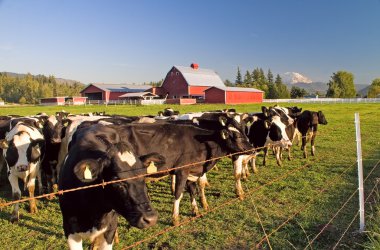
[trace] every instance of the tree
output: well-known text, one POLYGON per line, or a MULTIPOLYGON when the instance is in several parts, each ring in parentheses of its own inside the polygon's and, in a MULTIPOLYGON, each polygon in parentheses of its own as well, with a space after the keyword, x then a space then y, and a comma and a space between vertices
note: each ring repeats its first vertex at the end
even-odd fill
POLYGON ((243 86, 248 87, 250 87, 252 84, 252 78, 250 73, 247 69, 245 76, 244 75, 243 86))
POLYGON ((226 79, 224 82, 225 85, 229 87, 235 86, 230 80, 226 79))
POLYGON ((237 84, 235 85, 241 85, 242 83, 242 78, 239 66, 237 70, 237 75, 235 83, 237 84))
POLYGON ((371 86, 370 84, 370 88, 369 88, 367 97, 370 98, 375 98, 379 96, 380 94, 380 78, 377 78, 373 80, 371 86))
POLYGON ((328 88, 326 96, 328 97, 341 98, 349 98, 354 97, 356 96, 356 92, 354 82, 354 77, 352 73, 344 71, 338 71, 331 76, 331 79, 328 84, 329 88, 328 88))
POLYGON ((294 85, 291 89, 290 93, 290 97, 294 99, 297 98, 301 98, 305 96, 306 94, 307 96, 307 91, 305 89, 295 86, 294 85))
POLYGON ((267 75, 267 79, 268 83, 272 83, 273 85, 274 81, 274 77, 270 69, 269 68, 267 75))
POLYGON ((285 99, 290 98, 290 95, 288 90, 285 84, 282 83, 282 79, 279 74, 277 74, 275 82, 276 90, 277 88, 278 98, 285 99))

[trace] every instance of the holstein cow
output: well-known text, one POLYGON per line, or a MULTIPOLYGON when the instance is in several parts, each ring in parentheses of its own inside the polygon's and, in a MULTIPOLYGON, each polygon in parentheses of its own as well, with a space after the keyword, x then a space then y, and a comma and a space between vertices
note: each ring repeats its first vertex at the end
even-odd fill
MULTIPOLYGON (((282 111, 293 119, 293 123, 289 123, 285 128, 285 130, 289 140, 293 143, 297 137, 298 133, 299 134, 297 126, 298 118, 301 114, 302 108, 298 108, 297 106, 283 108, 285 107, 275 106, 274 105, 273 109, 282 111)), ((274 153, 278 153, 275 151, 279 150, 280 158, 282 161, 282 153, 283 147, 275 146, 273 148, 274 153)), ((291 149, 292 145, 288 145, 288 160, 291 160, 291 149)))
POLYGON ((47 192, 57 191, 57 186, 58 174, 59 174, 57 170, 58 156, 60 150, 62 138, 65 136, 66 127, 72 122, 64 117, 62 112, 56 112, 59 114, 57 115, 44 116, 45 121, 42 129, 46 143, 46 153, 41 166, 42 175, 44 175, 46 180, 47 187, 47 192))
MULTIPOLYGON (((197 213, 198 210, 195 198, 195 189, 196 181, 214 166, 218 160, 204 161, 234 153, 250 150, 253 149, 247 138, 241 125, 241 121, 235 117, 231 117, 226 114, 219 113, 214 115, 218 119, 209 121, 213 124, 219 124, 212 129, 206 129, 192 125, 180 124, 164 123, 113 125, 108 126, 116 131, 120 136, 122 141, 127 141, 131 143, 136 151, 136 155, 144 155, 156 152, 164 156, 166 160, 165 165, 157 168, 158 171, 165 170, 176 176, 175 189, 174 194, 175 198, 173 210, 173 221, 174 225, 178 225, 179 221, 179 205, 182 198, 185 186, 188 184, 191 198, 193 213, 197 213), (196 162, 200 163, 177 169, 172 169, 196 162)), ((201 122, 207 122, 206 120, 201 122)))
MULTIPOLYGON (((45 148, 45 140, 40 130, 37 127, 30 125, 36 122, 32 120, 23 119, 14 124, 11 120, 11 125, 12 129, 6 134, 5 139, 1 140, 0 146, 3 150, 3 157, 6 159, 8 178, 12 187, 13 200, 19 200, 21 196, 21 191, 19 187, 18 179, 22 179, 24 183, 24 188, 28 188, 30 198, 34 197, 35 185, 36 178, 39 173, 40 164, 44 156, 45 148)), ((19 218, 19 204, 15 204, 11 219, 12 222, 17 222, 19 218)), ((30 212, 33 213, 37 212, 37 208, 35 200, 31 198, 30 203, 30 212)), ((39 180, 39 190, 43 189, 39 180)), ((41 179, 39 175, 38 179, 41 179)))
POLYGON ((63 227, 70 249, 82 249, 82 239, 91 239, 94 249, 111 249, 117 226, 117 218, 120 213, 133 227, 144 228, 155 225, 158 217, 157 213, 152 207, 147 193, 147 189, 144 178, 150 165, 160 167, 164 162, 164 157, 154 153, 139 157, 135 152, 135 146, 122 136, 115 130, 100 124, 78 129, 75 133, 67 156, 60 174, 59 183, 59 189, 64 190, 88 186, 89 185, 100 184, 104 182, 122 180, 122 181, 108 185, 65 193, 58 198, 63 218, 63 227))
POLYGON ((304 110, 300 116, 299 116, 297 125, 298 129, 302 136, 302 143, 301 150, 303 150, 304 154, 304 158, 307 158, 306 144, 307 140, 308 132, 310 137, 311 143, 311 153, 313 157, 315 154, 315 140, 317 133, 318 124, 320 124, 327 125, 327 121, 322 111, 314 112, 315 111, 304 110))
MULTIPOLYGON (((251 116, 247 120, 252 124, 249 126, 247 126, 247 134, 250 141, 257 150, 257 151, 264 150, 264 154, 263 165, 266 166, 266 160, 268 152, 268 146, 275 145, 283 148, 287 148, 292 145, 291 141, 289 139, 285 130, 287 126, 291 125, 294 121, 291 117, 284 112, 280 110, 275 110, 271 107, 262 107, 262 113, 257 113, 249 115, 251 116)), ((276 153, 276 160, 278 165, 281 166, 280 152, 278 150, 276 153)), ((256 171, 255 157, 253 158, 252 165, 254 172, 256 171)))

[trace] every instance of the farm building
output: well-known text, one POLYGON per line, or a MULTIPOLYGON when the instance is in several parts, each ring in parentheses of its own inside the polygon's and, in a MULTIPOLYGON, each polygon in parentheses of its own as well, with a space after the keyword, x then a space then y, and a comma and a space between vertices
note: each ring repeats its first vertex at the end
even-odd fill
POLYGON ((48 106, 53 105, 82 105, 86 104, 87 97, 80 97, 54 97, 44 98, 40 98, 40 105, 48 106))
POLYGON ((199 68, 199 64, 192 63, 190 67, 180 66, 173 66, 167 74, 165 79, 161 86, 156 88, 152 88, 152 93, 168 98, 165 102, 173 104, 193 104, 197 102, 212 103, 224 103, 228 104, 247 103, 253 103, 262 102, 263 98, 263 91, 251 88, 244 88, 226 87, 219 75, 213 70, 199 68))
POLYGON ((219 87, 223 87, 225 86, 219 75, 213 70, 209 69, 205 69, 199 68, 198 64, 193 63, 190 67, 180 66, 173 66, 167 74, 165 79, 160 87, 154 89, 154 93, 163 96, 167 96, 168 99, 190 98, 199 99, 204 99, 205 94, 204 91, 209 88, 214 86, 219 87))
POLYGON ((81 92, 82 97, 87 97, 90 102, 96 101, 103 103, 107 103, 111 100, 119 100, 119 97, 125 94, 130 93, 146 92, 153 87, 149 85, 142 85, 122 84, 90 84, 84 88, 81 92))
POLYGON ((223 86, 225 87, 211 87, 205 90, 205 103, 218 103, 231 104, 254 103, 262 103, 263 99, 264 92, 260 90, 252 88, 230 87, 223 86))

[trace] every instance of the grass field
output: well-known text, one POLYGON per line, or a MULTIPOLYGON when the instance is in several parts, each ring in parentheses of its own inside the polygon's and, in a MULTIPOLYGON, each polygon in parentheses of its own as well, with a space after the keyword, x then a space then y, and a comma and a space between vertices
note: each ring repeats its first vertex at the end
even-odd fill
MULTIPOLYGON (((128 227, 128 223, 123 218, 119 218, 119 230, 120 244, 114 245, 114 249, 124 249, 138 241, 145 240, 142 244, 136 245, 134 249, 255 249, 257 244, 267 233, 270 241, 263 241, 259 247, 263 249, 303 249, 311 242, 309 249, 332 249, 348 227, 349 229, 338 245, 336 249, 362 249, 369 246, 370 239, 367 235, 354 233, 360 226, 357 218, 350 227, 348 226, 358 211, 358 199, 356 193, 349 199, 357 188, 356 151, 354 113, 360 112, 364 171, 364 177, 369 176, 364 184, 366 197, 373 187, 380 173, 379 161, 380 157, 380 104, 299 104, 305 110, 323 111, 328 122, 326 126, 320 125, 316 143, 316 156, 303 159, 301 150, 296 145, 293 149, 294 161, 284 160, 283 167, 278 167, 273 156, 269 158, 268 167, 259 166, 259 173, 252 175, 242 184, 247 194, 245 201, 237 200, 234 191, 234 180, 231 161, 225 158, 218 164, 219 170, 213 170, 207 175, 211 186, 206 191, 211 211, 207 213, 201 208, 202 217, 192 221, 189 197, 186 193, 181 204, 181 221, 189 221, 179 227, 171 228, 172 197, 170 191, 168 178, 155 183, 148 184, 153 206, 159 211, 159 221, 156 226, 142 230, 128 227), (314 240, 324 226, 334 217, 329 226, 314 240)), ((0 249, 67 249, 62 227, 62 220, 57 201, 40 200, 38 203, 39 213, 35 215, 28 214, 28 203, 21 205, 21 219, 18 225, 9 223, 10 207, 4 208, 0 213, 0 249)), ((103 106, 63 107, 73 113, 83 113, 95 111, 105 111, 110 114, 137 115, 156 114, 166 106, 103 106)), ((0 115, 11 114, 29 115, 44 112, 51 114, 62 109, 61 107, 14 107, 0 109, 0 115)), ((180 106, 170 105, 181 112, 214 110, 229 107, 225 105, 206 105, 180 106)), ((10 186, 3 173, 0 179, 0 200, 8 202, 11 198, 10 186)), ((240 105, 232 106, 240 112, 259 112, 261 105, 240 105)), ((373 199, 369 198, 366 207, 372 207, 373 199)), ((380 225, 372 225, 370 230, 378 230, 380 225)), ((261 166, 262 156, 258 156, 258 162, 261 166)))

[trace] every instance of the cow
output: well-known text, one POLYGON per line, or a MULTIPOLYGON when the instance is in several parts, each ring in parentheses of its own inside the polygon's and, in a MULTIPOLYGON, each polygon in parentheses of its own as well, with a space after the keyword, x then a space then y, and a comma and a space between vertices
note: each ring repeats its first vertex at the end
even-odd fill
MULTIPOLYGON (((289 123, 286 127, 285 130, 288 137, 291 142, 293 143, 297 137, 298 133, 299 133, 298 130, 297 126, 298 118, 302 112, 302 108, 298 108, 297 106, 289 107, 284 108, 276 105, 272 108, 282 111, 293 119, 293 123, 289 123)), ((273 151, 276 155, 277 154, 277 150, 279 150, 280 158, 282 161, 282 152, 283 148, 278 146, 273 146, 273 151)), ((288 151, 288 160, 291 160, 291 149, 292 145, 289 145, 287 149, 288 151)))
POLYGON ((57 191, 58 170, 57 172, 58 155, 60 150, 62 138, 65 136, 66 127, 71 123, 71 120, 67 119, 62 112, 57 112, 57 115, 44 116, 44 124, 42 129, 43 133, 46 143, 46 153, 41 165, 41 171, 43 176, 45 176, 47 192, 57 191))
POLYGON ((176 124, 165 122, 146 124, 135 124, 131 123, 123 125, 108 125, 108 127, 114 129, 120 136, 122 141, 128 141, 133 145, 137 155, 144 155, 156 152, 165 157, 166 162, 162 167, 158 167, 158 171, 164 170, 168 172, 155 177, 171 174, 175 176, 175 185, 174 194, 175 200, 173 206, 173 225, 179 225, 179 205, 182 198, 184 189, 187 184, 189 188, 193 213, 197 214, 197 206, 194 193, 196 181, 212 168, 219 159, 210 159, 226 156, 232 153, 238 153, 243 151, 252 150, 252 146, 244 132, 244 127, 240 118, 235 115, 231 116, 227 114, 215 113, 204 119, 197 119, 202 124, 212 123, 213 129, 206 129, 206 125, 197 126, 186 124, 176 124), (184 166, 195 162, 199 162, 198 164, 192 165, 182 168, 176 169, 176 167, 184 166))
MULTIPOLYGON (((294 119, 289 116, 285 111, 280 110, 276 110, 272 107, 267 108, 263 105, 261 113, 251 113, 245 120, 247 124, 246 131, 248 137, 253 146, 256 150, 252 155, 242 155, 238 157, 236 162, 242 169, 242 177, 245 178, 250 174, 247 165, 251 163, 254 172, 257 172, 256 163, 256 158, 257 154, 262 148, 264 152, 263 165, 266 166, 266 160, 268 153, 268 146, 278 146, 282 148, 289 148, 292 144, 287 135, 286 131, 286 127, 294 123, 294 119)), ((276 160, 278 165, 281 166, 282 164, 280 157, 280 151, 276 150, 276 160)))
MULTIPOLYGON (((34 197, 36 177, 39 181, 39 190, 42 189, 41 179, 39 170, 42 159, 43 160, 45 149, 45 141, 42 133, 38 127, 34 126, 37 121, 33 119, 21 118, 17 121, 13 120, 10 121, 10 131, 6 134, 5 139, 0 140, 0 147, 3 151, 3 156, 7 164, 7 168, 8 178, 12 188, 12 195, 14 200, 19 200, 21 197, 21 191, 19 187, 18 179, 22 179, 24 183, 24 189, 28 188, 30 198, 34 197)), ((18 222, 19 218, 19 205, 17 202, 14 207, 11 217, 11 222, 18 222)), ((37 213, 37 208, 35 199, 30 199, 30 213, 37 213)))
POLYGON ((120 214, 128 221, 130 225, 139 228, 145 228, 156 224, 158 217, 157 213, 152 207, 147 193, 147 189, 144 178, 150 165, 160 167, 166 162, 161 155, 154 153, 138 157, 135 151, 135 146, 127 140, 123 140, 117 131, 101 124, 94 125, 77 129, 73 136, 72 142, 60 173, 59 184, 59 190, 65 190, 79 188, 111 181, 119 181, 107 185, 64 193, 59 198, 59 203, 63 219, 63 228, 70 249, 82 249, 82 240, 88 238, 92 243, 94 249, 111 249, 117 226, 117 218, 120 214))
POLYGON ((327 125, 327 121, 322 111, 314 112, 315 111, 304 110, 298 118, 297 127, 302 136, 302 143, 301 150, 303 150, 304 159, 305 158, 307 158, 306 144, 307 140, 307 136, 310 136, 311 146, 311 153, 313 157, 315 154, 315 140, 317 132, 318 124, 327 125))

